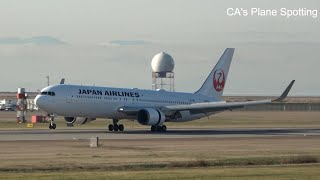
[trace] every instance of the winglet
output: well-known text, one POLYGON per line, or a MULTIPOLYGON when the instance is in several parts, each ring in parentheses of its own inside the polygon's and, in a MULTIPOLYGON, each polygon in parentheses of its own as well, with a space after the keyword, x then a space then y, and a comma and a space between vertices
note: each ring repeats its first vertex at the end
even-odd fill
POLYGON ((274 100, 271 101, 273 102, 280 102, 284 100, 287 96, 293 85, 295 81, 296 80, 292 80, 291 82, 285 90, 281 95, 281 96, 274 100))
POLYGON ((60 82, 60 84, 64 84, 65 80, 65 78, 62 78, 60 82))

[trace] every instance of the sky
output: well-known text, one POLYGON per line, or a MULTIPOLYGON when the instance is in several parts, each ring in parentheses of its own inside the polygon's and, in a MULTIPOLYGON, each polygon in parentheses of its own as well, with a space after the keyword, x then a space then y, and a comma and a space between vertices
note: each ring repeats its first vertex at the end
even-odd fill
POLYGON ((320 12, 317 18, 302 16, 288 18, 280 16, 228 16, 227 8, 241 8, 249 10, 254 8, 279 10, 281 8, 291 9, 306 8, 320 11, 320 0, 283 0, 275 1, 253 0, 156 0, 52 0, 0 0, 0 91, 16 91, 18 87, 24 87, 28 91, 35 91, 46 86, 46 76, 50 75, 50 83, 54 84, 59 82, 62 77, 66 78, 66 83, 74 84, 151 89, 151 61, 153 56, 163 51, 171 55, 175 61, 175 91, 192 92, 198 90, 226 48, 232 47, 236 49, 225 89, 225 95, 276 95, 282 92, 292 79, 297 80, 292 90, 292 95, 320 95, 319 69, 320 65, 320 12))

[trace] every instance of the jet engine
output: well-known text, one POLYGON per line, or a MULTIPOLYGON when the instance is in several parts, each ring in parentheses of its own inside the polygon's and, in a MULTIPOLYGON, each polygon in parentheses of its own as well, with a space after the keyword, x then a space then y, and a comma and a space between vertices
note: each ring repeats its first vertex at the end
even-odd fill
POLYGON ((164 123, 165 119, 165 114, 161 111, 157 109, 149 108, 145 108, 147 109, 143 109, 138 112, 137 117, 138 122, 143 125, 162 125, 164 123))
POLYGON ((80 125, 85 124, 91 121, 95 120, 95 118, 78 117, 64 117, 64 118, 67 123, 71 123, 82 124, 80 125))

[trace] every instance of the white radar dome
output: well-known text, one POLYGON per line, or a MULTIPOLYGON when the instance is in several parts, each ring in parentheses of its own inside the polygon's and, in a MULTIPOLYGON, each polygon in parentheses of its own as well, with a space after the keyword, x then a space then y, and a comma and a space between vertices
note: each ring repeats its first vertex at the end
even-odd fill
POLYGON ((172 57, 168 54, 164 52, 162 52, 154 56, 152 60, 151 65, 153 72, 173 72, 174 66, 174 61, 172 57))

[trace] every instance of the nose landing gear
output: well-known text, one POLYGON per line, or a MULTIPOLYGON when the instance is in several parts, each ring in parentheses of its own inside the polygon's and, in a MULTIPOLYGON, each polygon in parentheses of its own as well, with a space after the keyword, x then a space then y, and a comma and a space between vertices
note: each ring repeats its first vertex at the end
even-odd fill
POLYGON ((47 115, 51 118, 50 119, 49 129, 56 129, 56 124, 54 120, 54 114, 49 114, 47 115))
POLYGON ((53 123, 52 125, 50 122, 49 127, 49 129, 56 129, 56 124, 53 123))

